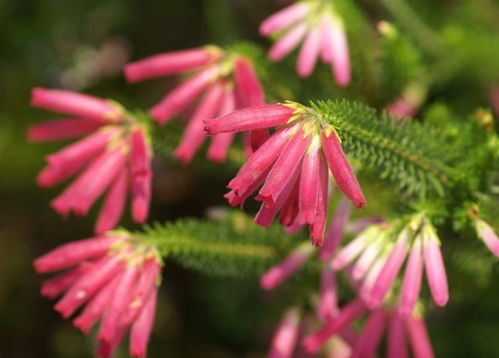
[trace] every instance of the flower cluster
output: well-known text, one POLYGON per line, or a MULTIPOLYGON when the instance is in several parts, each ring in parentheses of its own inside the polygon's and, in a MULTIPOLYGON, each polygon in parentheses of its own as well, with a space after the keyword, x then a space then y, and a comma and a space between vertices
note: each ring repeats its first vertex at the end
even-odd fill
POLYGON ((337 84, 344 87, 350 83, 350 65, 348 45, 345 31, 342 20, 333 7, 331 1, 315 1, 298 1, 294 4, 289 6, 267 18, 260 26, 260 33, 265 36, 269 36, 279 33, 284 33, 269 51, 269 58, 274 61, 281 60, 297 47, 303 39, 303 43, 298 57, 297 70, 298 75, 302 77, 309 77, 314 70, 319 56, 323 62, 331 65, 337 84))
POLYGON ((77 175, 77 179, 64 190, 62 194, 52 201, 51 206, 62 215, 67 215, 72 211, 79 215, 85 215, 98 198, 107 191, 95 228, 96 233, 102 233, 115 227, 123 214, 126 202, 127 192, 131 191, 131 206, 132 216, 135 222, 142 223, 147 219, 151 197, 151 183, 152 179, 151 162, 152 154, 150 149, 149 138, 143 125, 116 103, 85 95, 62 90, 54 90, 35 88, 32 92, 31 105, 70 115, 75 117, 47 121, 30 126, 28 136, 31 141, 49 141, 70 139, 82 136, 86 136, 46 158, 47 165, 38 175, 38 184, 42 187, 51 187, 77 175))
MULTIPOLYGON (((151 114, 159 124, 163 124, 175 116, 183 112, 194 103, 197 97, 202 96, 189 120, 185 131, 180 143, 175 151, 175 156, 184 162, 189 163, 202 144, 206 136, 203 130, 203 120, 231 113, 234 109, 260 105, 264 104, 264 91, 249 60, 243 56, 227 52, 215 46, 207 46, 200 48, 171 52, 157 55, 126 65, 125 70, 125 76, 129 82, 136 82, 147 79, 190 71, 195 71, 193 75, 180 85, 167 94, 161 101, 150 110, 151 114)), ((207 157, 214 161, 224 161, 233 139, 233 134, 227 133, 215 136, 208 150, 207 157)), ((250 148, 256 148, 267 139, 268 135, 266 131, 261 131, 252 132, 247 139, 250 148)))
POLYGON ((331 172, 339 189, 358 208, 365 206, 365 199, 357 180, 343 151, 340 140, 333 127, 327 124, 314 110, 294 103, 259 106, 240 110, 222 117, 205 121, 206 132, 213 134, 278 127, 277 131, 260 147, 252 154, 236 176, 227 186, 231 190, 226 196, 232 206, 242 205, 249 195, 262 185, 255 199, 262 202, 260 210, 255 218, 256 223, 265 227, 271 224, 276 215, 280 212, 280 223, 288 227, 298 224, 309 224, 311 240, 314 245, 321 246, 324 240, 324 233, 327 216, 329 170, 331 172))
POLYGON ((112 356, 126 333, 130 330, 130 353, 132 357, 142 358, 146 357, 148 340, 153 326, 161 267, 161 260, 158 252, 154 247, 136 242, 129 234, 120 232, 108 232, 104 236, 69 243, 61 246, 34 261, 34 267, 38 273, 48 273, 63 270, 67 271, 42 283, 41 292, 43 296, 53 299, 63 295, 56 304, 54 309, 67 319, 85 304, 79 315, 73 320, 73 324, 86 335, 100 319, 97 355, 103 358, 112 356))

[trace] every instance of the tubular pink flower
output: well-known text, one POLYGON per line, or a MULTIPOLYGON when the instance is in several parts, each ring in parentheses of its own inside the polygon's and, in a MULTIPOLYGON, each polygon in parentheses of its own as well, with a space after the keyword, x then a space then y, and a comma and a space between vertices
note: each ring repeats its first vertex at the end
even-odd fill
POLYGON ((382 338, 388 318, 384 308, 383 307, 373 310, 366 322, 361 334, 354 347, 351 358, 358 358, 369 357, 373 355, 378 347, 382 338))
POLYGON ((293 187, 290 194, 287 195, 287 198, 281 210, 279 219, 279 223, 283 226, 288 227, 292 226, 295 222, 297 218, 298 212, 298 196, 299 186, 298 173, 296 172, 293 179, 293 187))
POLYGON ((385 110, 392 115, 400 117, 413 117, 416 113, 419 108, 415 106, 408 100, 403 96, 397 98, 386 107, 385 110))
POLYGON ((126 157, 123 146, 118 146, 117 148, 106 151, 89 166, 85 170, 59 197, 52 201, 51 205, 61 214, 66 214, 71 210, 80 215, 85 215, 93 204, 106 189, 116 176, 124 168, 126 157))
POLYGON ((151 115, 155 118, 157 122, 161 125, 163 124, 174 116, 178 114, 194 101, 195 98, 213 81, 219 70, 219 66, 212 66, 196 74, 166 95, 161 101, 150 110, 151 115))
POLYGON ((118 238, 109 237, 107 238, 92 238, 69 243, 63 245, 39 258, 34 261, 34 267, 37 273, 46 273, 68 268, 82 261, 101 256, 109 250, 111 246, 118 238))
POLYGON ((288 181, 295 175, 292 175, 300 169, 302 158, 310 142, 310 137, 305 135, 301 129, 293 136, 280 156, 277 160, 269 174, 263 186, 259 192, 255 200, 263 201, 263 205, 270 206, 274 204, 277 198, 288 181))
POLYGON ((326 321, 331 320, 338 314, 336 281, 332 269, 327 265, 322 268, 321 281, 320 294, 317 313, 318 317, 322 320, 326 321))
POLYGON ((128 82, 136 82, 147 79, 180 73, 189 70, 195 69, 209 64, 217 60, 220 56, 220 52, 212 47, 203 47, 184 50, 169 52, 156 55, 128 64, 124 67, 124 73, 128 82))
POLYGON ((344 268, 352 262, 367 246, 369 244, 371 229, 367 229, 364 231, 347 244, 334 258, 330 266, 335 270, 340 270, 344 268))
POLYGON ((350 64, 348 44, 345 31, 341 22, 337 19, 333 19, 331 22, 331 32, 333 47, 334 49, 332 53, 332 68, 335 78, 337 84, 341 86, 347 86, 350 82, 351 78, 350 69, 350 64))
POLYGON ((328 200, 328 188, 329 184, 328 169, 326 162, 323 155, 321 153, 319 164, 319 184, 317 198, 317 204, 315 221, 311 226, 310 231, 310 235, 313 246, 322 246, 324 239, 324 234, 326 223, 327 218, 328 200))
POLYGON ((401 292, 401 298, 399 308, 400 315, 407 316, 411 315, 419 297, 423 271, 423 261, 421 244, 421 240, 418 238, 413 244, 408 262, 405 271, 401 292))
POLYGON ((33 141, 56 141, 70 139, 82 136, 96 130, 104 124, 98 121, 74 118, 66 118, 64 119, 59 119, 47 121, 30 126, 28 130, 28 140, 33 141))
POLYGON ((81 169, 92 159, 104 150, 112 136, 118 134, 118 130, 111 129, 98 131, 93 134, 88 136, 47 157, 48 166, 42 170, 39 175, 37 181, 40 186, 45 187, 50 187, 59 183, 67 179, 75 174, 81 169))
POLYGON ((53 299, 57 297, 67 290, 78 279, 79 279, 88 267, 81 265, 76 268, 64 273, 59 275, 54 278, 45 281, 41 284, 41 288, 40 292, 42 296, 47 297, 45 298, 53 299))
POLYGON ((318 192, 320 183, 319 174, 319 167, 321 158, 318 141, 314 138, 304 156, 303 162, 301 170, 299 196, 299 210, 301 214, 299 218, 299 224, 311 224, 315 223, 318 198, 318 192))
POLYGON ((291 308, 285 315, 279 324, 272 341, 269 354, 269 358, 292 358, 298 336, 298 331, 301 318, 300 312, 298 308, 291 308))
POLYGON ((132 324, 131 332, 130 355, 135 358, 145 358, 147 353, 147 348, 150 336, 152 331, 156 309, 157 295, 157 290, 154 290, 149 297, 140 315, 133 325, 132 324))
POLYGON ((332 220, 331 226, 324 244, 319 254, 319 258, 323 261, 329 261, 341 240, 343 238, 344 230, 350 216, 351 208, 351 204, 343 198, 339 203, 335 214, 332 220))
MULTIPOLYGON (((229 148, 234 139, 235 133, 223 133, 216 135, 212 138, 210 146, 207 153, 207 158, 215 162, 221 162, 225 161, 229 148)), ((234 95, 231 90, 230 91, 226 85, 225 92, 223 98, 219 115, 221 116, 225 115, 234 111, 235 107, 235 100, 234 95)))
POLYGON ((328 127, 322 130, 322 146, 332 174, 338 187, 346 197, 350 199, 357 208, 362 208, 365 204, 365 199, 357 180, 343 151, 338 137, 334 131, 328 127))
POLYGON ((347 327, 348 326, 366 311, 366 307, 361 299, 355 299, 342 308, 338 316, 328 322, 316 333, 305 338, 302 342, 302 346, 311 354, 317 353, 321 347, 331 336, 347 327))
POLYGON ((387 358, 407 358, 409 357, 407 349, 405 334, 405 327, 404 318, 396 311, 392 311, 388 329, 387 348, 387 358))
POLYGON ((43 272, 54 271, 71 266, 73 268, 55 279, 46 282, 43 287, 49 287, 52 298, 66 291, 63 297, 54 308, 67 318, 83 305, 87 304, 79 315, 72 323, 86 334, 100 319, 99 344, 97 355, 102 358, 111 356, 117 348, 124 335, 130 330, 130 353, 135 357, 145 358, 148 340, 151 333, 156 303, 157 283, 161 266, 157 250, 148 243, 142 244, 126 233, 114 238, 105 236, 90 240, 85 240, 63 246, 35 261, 35 268, 45 267, 43 272), (64 263, 50 266, 40 265, 45 261, 54 257, 64 263), (107 243, 106 250, 96 251, 95 246, 98 240, 107 243), (90 256, 94 261, 87 261, 90 256))
POLYGON ((322 21, 320 25, 321 36, 320 51, 321 58, 324 62, 328 63, 332 62, 334 49, 333 36, 331 29, 332 25, 332 20, 330 16, 324 16, 322 21))
POLYGON ((121 171, 115 179, 106 195, 95 226, 95 231, 97 234, 101 234, 116 227, 123 213, 125 206, 128 187, 129 183, 128 179, 129 173, 126 171, 121 171))
POLYGON ((189 163, 192 159, 196 151, 198 150, 206 136, 204 129, 203 121, 211 119, 215 116, 219 107, 223 101, 224 88, 221 83, 217 82, 209 88, 200 103, 189 122, 187 127, 183 135, 180 143, 175 150, 175 157, 185 163, 189 163))
POLYGON ((414 316, 406 319, 406 327, 409 339, 413 354, 415 358, 432 358, 435 356, 431 344, 426 327, 425 323, 421 317, 414 316))
POLYGON ((487 247, 495 256, 499 257, 499 239, 494 231, 491 226, 482 220, 476 220, 475 225, 477 234, 483 241, 487 247))
POLYGON ((364 277, 367 272, 374 262, 378 257, 381 251, 381 244, 376 241, 372 241, 367 247, 357 261, 352 270, 352 276, 354 280, 359 280, 364 277))
POLYGON ((286 124, 293 115, 294 109, 285 105, 279 104, 272 105, 265 105, 242 109, 215 119, 205 121, 205 129, 207 133, 211 135, 228 132, 235 132, 273 127, 286 124))
POLYGON ((377 279, 386 261, 386 254, 382 253, 376 260, 369 269, 362 282, 362 284, 359 290, 359 294, 366 303, 370 301, 370 298, 372 294, 372 290, 377 279))
POLYGON ((443 260, 439 245, 436 238, 432 236, 426 238, 423 247, 423 251, 426 276, 434 302, 439 306, 445 306, 449 300, 448 286, 446 274, 443 260))
POLYGON ((321 38, 321 30, 320 26, 316 26, 310 30, 305 38, 304 42, 302 46, 298 58, 296 71, 300 77, 309 77, 314 70, 320 52, 321 38))
POLYGON ((386 260, 382 269, 374 284, 370 297, 367 303, 370 308, 373 308, 379 306, 390 289, 395 279, 398 274, 407 255, 408 235, 410 234, 406 231, 403 231, 394 247, 386 260))
POLYGON ((262 276, 260 282, 261 287, 266 290, 271 290, 278 286, 303 266, 310 257, 314 251, 312 246, 307 245, 301 245, 292 252, 284 261, 273 267, 262 276))
POLYGON ((144 223, 148 216, 151 197, 152 173, 151 164, 152 154, 143 129, 139 128, 133 131, 131 138, 130 167, 131 175, 132 207, 132 218, 136 223, 144 223))
POLYGON ((296 48, 307 32, 307 24, 301 23, 296 25, 291 29, 270 48, 268 56, 273 61, 280 61, 296 48))
POLYGON ((114 121, 119 121, 123 119, 123 113, 118 107, 105 100, 95 97, 64 90, 53 90, 41 88, 34 88, 31 93, 31 105, 35 107, 48 109, 56 112, 73 115, 83 118, 104 122, 114 121))
POLYGON ((264 20, 261 24, 259 30, 261 35, 267 36, 284 29, 296 23, 304 18, 308 13, 309 9, 307 5, 302 2, 298 2, 281 10, 264 20))

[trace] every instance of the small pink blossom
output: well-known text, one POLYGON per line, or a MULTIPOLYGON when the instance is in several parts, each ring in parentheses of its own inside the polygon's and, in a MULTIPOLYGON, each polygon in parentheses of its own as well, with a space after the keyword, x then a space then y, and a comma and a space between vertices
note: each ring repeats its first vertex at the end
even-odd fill
POLYGON ((414 358, 431 358, 435 357, 431 343, 428 334, 425 323, 422 317, 416 316, 412 316, 406 320, 406 328, 409 339, 409 342, 413 352, 414 358))
POLYGON ((65 139, 64 135, 49 135, 49 128, 56 133, 72 133, 68 137, 87 135, 63 149, 46 157, 47 165, 39 174, 37 180, 41 187, 52 187, 74 176, 77 178, 55 199, 51 202, 51 206, 62 215, 67 215, 71 212, 81 215, 86 215, 95 202, 103 195, 105 198, 95 226, 96 233, 102 233, 117 226, 123 213, 126 203, 127 192, 131 191, 132 217, 135 222, 143 222, 147 219, 151 196, 152 172, 150 166, 152 156, 148 137, 143 126, 133 117, 125 113, 121 107, 113 103, 96 98, 66 91, 34 89, 32 103, 37 106, 63 111, 82 116, 82 118, 50 121, 49 126, 44 127, 45 123, 31 127, 29 131, 29 138, 39 140, 65 139), (88 122, 92 124, 83 131, 73 131, 69 129, 76 124, 81 127, 79 122, 88 122), (101 117, 99 121, 95 119, 99 112, 101 117), (83 116, 93 116, 92 120, 83 116))
POLYGON ((419 238, 414 241, 404 275, 401 291, 401 297, 399 309, 400 313, 405 316, 411 315, 420 295, 421 284, 423 271, 423 267, 422 244, 419 238))
POLYGON ((489 224, 482 220, 478 219, 475 223, 477 234, 483 241, 487 247, 495 256, 499 257, 499 239, 497 235, 489 224))
POLYGON ((265 36, 273 35, 279 31, 282 35, 269 50, 269 58, 274 61, 280 61, 296 48, 303 41, 298 57, 297 72, 301 77, 307 77, 313 74, 319 56, 324 63, 330 64, 334 76, 338 85, 345 86, 350 83, 350 63, 348 46, 345 29, 342 22, 331 3, 310 3, 306 1, 300 1, 280 11, 263 21, 260 27, 260 33, 265 36))
POLYGON ((434 302, 439 306, 444 306, 447 304, 449 297, 447 277, 438 239, 434 233, 433 229, 431 229, 425 238, 423 246, 424 264, 428 283, 434 302))
POLYGON ((334 276, 334 273, 328 265, 327 265, 322 268, 321 279, 320 293, 319 300, 317 310, 317 315, 320 319, 325 321, 331 319, 338 314, 337 297, 337 293, 336 280, 334 276))
POLYGON ((287 258, 277 265, 273 267, 262 276, 260 281, 261 287, 267 290, 273 289, 282 283, 294 273, 302 267, 314 252, 313 247, 306 245, 302 245, 293 251, 287 258))
POLYGON ((333 217, 332 222, 323 246, 319 254, 320 259, 323 261, 329 261, 334 253, 342 238, 344 233, 345 227, 348 221, 352 207, 350 202, 343 198, 342 198, 339 203, 335 213, 333 217))
POLYGON ((365 324, 361 334, 353 349, 351 358, 360 358, 372 356, 376 351, 380 343, 387 323, 388 316, 383 306, 372 311, 365 324))
POLYGON ((387 358, 407 358, 409 357, 407 349, 406 339, 405 324, 404 319, 399 313, 399 311, 395 310, 391 312, 391 317, 389 323, 387 341, 387 358))
MULTIPOLYGON (((328 168, 332 173, 338 186, 349 199, 358 207, 365 205, 365 200, 359 185, 342 149, 337 135, 331 127, 325 125, 312 110, 295 103, 267 105, 242 109, 221 117, 205 121, 205 131, 210 134, 216 134, 261 129, 278 126, 278 130, 250 156, 237 175, 227 186, 231 191, 226 196, 232 206, 243 204, 247 197, 263 184, 255 199, 264 202, 254 222, 266 227, 271 224, 275 216, 280 212, 280 223, 287 227, 308 224, 312 243, 317 246, 322 246, 327 216, 328 190, 328 168)), ((345 219, 342 215, 331 235, 331 247, 327 248, 328 255, 334 250, 335 244, 342 236, 339 229, 345 219)))
POLYGON ((64 293, 54 308, 66 318, 72 315, 78 308, 85 306, 79 315, 73 322, 85 335, 100 320, 101 324, 98 336, 99 345, 97 349, 97 356, 104 358, 112 356, 126 332, 131 331, 130 349, 132 357, 145 358, 155 312, 156 300, 161 263, 157 250, 149 245, 142 245, 126 234, 117 234, 109 233, 104 236, 70 243, 62 246, 35 260, 34 265, 36 271, 42 273, 66 270, 66 272, 42 284, 42 293, 52 299, 64 293))
POLYGON ((290 308, 281 321, 274 335, 271 345, 268 357, 271 358, 292 358, 296 345, 301 317, 301 313, 298 308, 290 308))
MULTIPOLYGON (((231 113, 233 109, 264 105, 264 91, 249 59, 223 50, 214 46, 204 47, 161 54, 129 64, 125 68, 125 76, 130 82, 134 82, 174 74, 178 74, 193 70, 192 75, 171 91, 158 103, 150 111, 151 115, 161 125, 184 112, 195 103, 197 98, 201 97, 188 121, 187 127, 181 140, 175 151, 175 156, 185 163, 190 163, 206 138, 203 121, 231 113)), ((234 133, 217 135, 213 140, 207 154, 208 159, 217 162, 225 160, 230 146, 234 138, 234 133)), ((246 150, 249 154, 258 148, 269 137, 267 129, 249 131, 245 136, 246 150)))

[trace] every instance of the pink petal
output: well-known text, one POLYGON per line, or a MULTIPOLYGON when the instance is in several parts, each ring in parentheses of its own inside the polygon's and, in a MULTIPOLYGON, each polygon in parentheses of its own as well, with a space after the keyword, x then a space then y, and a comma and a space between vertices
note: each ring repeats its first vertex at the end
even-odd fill
POLYGON ((322 268, 320 294, 318 306, 317 315, 320 319, 325 321, 333 319, 338 313, 336 281, 333 272, 330 267, 327 265, 322 268))
POLYGON ((308 14, 309 10, 308 6, 304 2, 299 2, 283 9, 277 12, 266 19, 261 23, 259 30, 262 35, 266 36, 270 35, 291 25, 301 20, 308 14))
POLYGON ((369 243, 370 238, 372 233, 376 229, 368 229, 356 237, 351 241, 341 250, 338 253, 334 258, 330 266, 335 270, 340 270, 344 268, 354 260, 366 247, 369 243))
POLYGON ((349 219, 351 210, 351 205, 349 202, 342 198, 339 203, 331 224, 327 237, 323 246, 319 254, 319 258, 323 261, 329 261, 340 242, 343 237, 344 230, 347 223, 349 219))
POLYGON ((342 24, 337 20, 332 20, 331 33, 333 43, 332 64, 332 68, 337 84, 341 86, 347 86, 350 82, 351 78, 350 69, 350 64, 348 44, 345 31, 342 24))
POLYGON ((297 72, 300 77, 307 77, 311 75, 315 67, 317 60, 319 56, 321 40, 321 30, 319 26, 316 26, 309 31, 306 37, 302 46, 298 57, 297 68, 297 72))
POLYGON ((387 358, 408 358, 409 356, 407 350, 406 340, 405 335, 405 328, 404 319, 397 311, 393 311, 392 314, 389 325, 388 333, 387 352, 387 358))
POLYGON ((301 170, 299 196, 299 209, 300 213, 299 222, 302 224, 313 224, 316 219, 316 213, 319 189, 320 182, 319 177, 319 169, 320 159, 319 144, 317 140, 313 139, 304 157, 301 170))
POLYGON ((292 358, 298 336, 298 333, 301 316, 300 311, 296 308, 291 308, 285 315, 281 321, 274 335, 268 357, 271 358, 292 358))
POLYGON ((421 245, 421 240, 418 238, 413 244, 408 262, 406 267, 401 290, 401 299, 399 309, 400 314, 407 316, 411 315, 419 297, 423 271, 423 261, 421 245))
POLYGON ((478 236, 481 238, 487 247, 495 256, 499 257, 499 239, 494 231, 491 226, 482 220, 476 220, 476 228, 478 236))
POLYGON ((53 90, 41 88, 34 88, 31 93, 31 106, 48 109, 56 112, 74 115, 87 119, 91 119, 102 122, 117 121, 123 119, 123 114, 118 107, 105 100, 95 97, 65 90, 53 90))
POLYGON ((338 187, 346 197, 350 199, 357 208, 361 208, 366 204, 365 199, 356 177, 352 170, 348 161, 344 153, 343 152, 341 144, 334 130, 327 127, 322 131, 322 147, 330 168, 332 174, 338 187))
POLYGON ((329 176, 327 164, 322 153, 319 153, 319 182, 317 198, 317 202, 315 220, 311 226, 310 224, 310 237, 313 245, 319 247, 323 245, 324 239, 324 233, 326 224, 328 207, 328 196, 329 176))
POLYGON ((372 312, 367 320, 360 336, 356 344, 352 353, 351 358, 360 358, 369 357, 375 354, 383 335, 387 321, 387 315, 383 307, 373 310, 372 312))
POLYGON ((83 119, 66 118, 64 119, 59 119, 47 121, 30 126, 28 130, 28 140, 33 141, 56 141, 70 139, 82 136, 96 130, 104 124, 102 122, 83 119))
POLYGON ((131 139, 131 150, 130 157, 132 200, 132 218, 136 223, 144 223, 148 216, 151 199, 152 173, 151 164, 152 156, 152 152, 150 148, 146 134, 142 128, 139 128, 133 131, 131 139))
POLYGON ((205 121, 205 129, 207 133, 211 135, 227 132, 234 132, 273 127, 279 126, 287 123, 292 116, 295 110, 288 106, 280 104, 276 104, 272 105, 265 105, 242 109, 212 120, 210 119, 205 121))
POLYGON ((406 328, 408 333, 409 339, 413 354, 414 358, 432 358, 435 356, 428 334, 425 323, 422 318, 418 317, 412 317, 407 319, 406 320, 406 328))
POLYGON ((203 121, 213 118, 220 109, 223 99, 224 90, 223 85, 219 82, 217 82, 209 88, 190 119, 182 137, 180 144, 175 150, 175 157, 185 163, 191 162, 194 155, 201 145, 206 135, 204 131, 204 125, 203 121))
POLYGON ((105 196, 103 204, 96 222, 95 229, 96 234, 101 234, 116 227, 123 213, 125 206, 128 187, 128 179, 129 173, 124 169, 116 178, 112 184, 106 196, 105 196))
POLYGON ((149 57, 126 65, 124 69, 125 76, 128 82, 137 82, 146 79, 179 73, 207 65, 220 58, 221 52, 213 47, 203 47, 191 49, 164 53, 149 57))
MULTIPOLYGON (((210 146, 207 153, 207 158, 215 162, 224 162, 231 144, 232 144, 235 134, 236 133, 223 133, 216 135, 212 138, 210 146)), ((234 96, 232 92, 226 90, 223 103, 221 105, 221 109, 219 115, 221 116, 225 115, 234 111, 235 107, 235 100, 234 96)))
POLYGON ((447 278, 443 260, 439 245, 436 239, 430 236, 426 240, 423 247, 424 260, 426 275, 427 279, 434 302, 439 306, 445 306, 447 303, 449 298, 447 278))
POLYGON ((189 105, 215 78, 218 74, 219 70, 218 66, 212 66, 198 73, 190 78, 179 86, 174 89, 169 93, 156 105, 150 110, 151 115, 155 118, 157 122, 161 125, 163 124, 174 116, 177 115, 189 105))
POLYGON ((41 286, 41 295, 50 299, 55 298, 64 292, 72 286, 82 275, 88 267, 80 264, 79 266, 55 277, 49 280, 44 281, 41 286))
POLYGON ((307 31, 307 25, 303 23, 297 25, 292 28, 270 48, 269 53, 269 58, 273 61, 280 61, 296 48, 305 35, 307 31))
POLYGON ((157 290, 154 290, 148 299, 141 314, 132 326, 130 336, 130 356, 137 358, 146 358, 148 342, 153 329, 154 319, 156 310, 157 294, 157 290))

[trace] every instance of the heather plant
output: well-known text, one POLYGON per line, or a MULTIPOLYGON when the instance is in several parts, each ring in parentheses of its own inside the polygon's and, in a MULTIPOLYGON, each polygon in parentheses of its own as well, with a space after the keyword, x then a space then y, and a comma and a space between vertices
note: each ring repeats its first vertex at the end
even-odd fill
MULTIPOLYGON (((200 274, 258 281, 263 291, 279 291, 271 309, 282 313, 266 342, 269 358, 311 357, 434 357, 440 348, 433 343, 426 322, 455 308, 488 285, 498 288, 497 261, 499 254, 499 134, 496 126, 499 107, 499 31, 493 15, 499 15, 499 6, 491 2, 464 0, 454 4, 423 1, 383 0, 376 2, 341 0, 299 0, 278 4, 258 2, 261 25, 246 30, 269 38, 244 36, 231 1, 206 3, 208 23, 215 34, 210 42, 135 58, 121 68, 125 80, 119 91, 127 92, 143 81, 154 82, 173 77, 176 84, 167 90, 158 86, 151 101, 106 99, 96 91, 78 91, 38 82, 31 92, 31 106, 70 116, 31 124, 27 135, 30 142, 75 140, 46 158, 46 167, 39 173, 36 184, 46 189, 76 177, 49 205, 69 221, 71 212, 84 217, 102 196, 92 238, 72 237, 33 261, 37 274, 66 271, 41 283, 41 295, 57 301, 53 307, 66 319, 74 315, 73 325, 88 335, 95 324, 96 356, 112 358, 128 335, 130 356, 146 358, 148 342, 158 340, 153 329, 161 282, 161 270, 171 261, 200 274), (148 221, 162 177, 155 178, 161 165, 178 161, 194 170, 229 179, 224 187, 203 186, 203 191, 214 192, 228 201, 203 217, 148 221), (125 218, 128 201, 133 222, 144 227, 132 226, 125 218), (208 161, 195 154, 205 151, 208 161)), ((168 171, 181 170, 181 165, 169 167, 168 171)))

